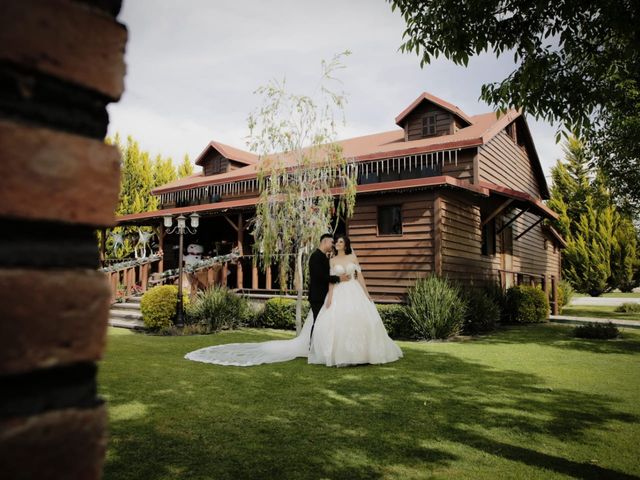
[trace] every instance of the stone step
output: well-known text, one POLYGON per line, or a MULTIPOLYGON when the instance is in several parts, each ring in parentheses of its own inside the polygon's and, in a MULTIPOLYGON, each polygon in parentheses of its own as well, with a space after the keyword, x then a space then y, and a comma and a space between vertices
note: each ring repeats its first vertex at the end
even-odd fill
POLYGON ((112 309, 110 312, 110 318, 117 319, 138 320, 142 320, 142 313, 138 310, 126 310, 112 309))
POLYGON ((135 303, 126 302, 122 303, 114 303, 111 307, 112 310, 135 310, 140 311, 140 303, 135 303))
POLYGON ((123 328, 135 330, 145 330, 144 324, 142 320, 130 320, 119 318, 109 318, 108 322, 109 326, 119 328, 123 328))
POLYGON ((142 296, 133 296, 135 297, 131 297, 127 298, 127 303, 133 303, 140 304, 142 296))

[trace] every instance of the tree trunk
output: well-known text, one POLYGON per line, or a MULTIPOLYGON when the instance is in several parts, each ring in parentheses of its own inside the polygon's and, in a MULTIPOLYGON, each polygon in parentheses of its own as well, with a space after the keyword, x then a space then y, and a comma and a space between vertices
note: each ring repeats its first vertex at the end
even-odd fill
POLYGON ((299 335, 302 329, 302 321, 301 316, 302 312, 303 288, 303 280, 302 257, 303 253, 301 248, 296 255, 296 262, 295 275, 297 292, 296 311, 296 334, 299 335))

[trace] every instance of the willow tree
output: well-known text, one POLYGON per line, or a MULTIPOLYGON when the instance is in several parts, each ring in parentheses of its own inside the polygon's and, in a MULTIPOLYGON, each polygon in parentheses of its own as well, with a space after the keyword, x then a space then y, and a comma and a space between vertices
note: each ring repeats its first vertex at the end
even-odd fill
POLYGON ((306 261, 322 234, 330 232, 332 219, 336 217, 348 218, 352 215, 355 202, 357 172, 355 165, 346 159, 340 146, 335 141, 337 124, 344 121, 344 109, 346 98, 335 75, 337 71, 344 68, 342 59, 351 52, 346 51, 333 57, 331 61, 323 61, 318 90, 310 95, 293 94, 286 91, 286 82, 274 80, 257 89, 255 93, 262 96, 262 105, 248 117, 250 133, 247 142, 251 150, 259 155, 258 180, 260 195, 252 232, 255 238, 254 251, 263 269, 277 262, 281 290, 285 286, 293 265, 297 301, 296 306, 296 327, 298 334, 301 329, 302 296, 306 261))

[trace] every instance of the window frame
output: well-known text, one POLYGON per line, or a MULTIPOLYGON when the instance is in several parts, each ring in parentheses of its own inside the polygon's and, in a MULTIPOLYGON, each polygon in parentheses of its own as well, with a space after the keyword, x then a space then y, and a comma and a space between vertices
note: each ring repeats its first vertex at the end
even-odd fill
POLYGON ((437 116, 436 112, 429 112, 422 117, 422 136, 425 137, 435 136, 437 132, 436 126, 437 122, 437 116), (432 134, 429 130, 431 126, 433 130, 432 134))
POLYGON ((497 246, 496 223, 496 218, 494 217, 481 228, 481 255, 487 257, 494 257, 497 253, 497 246), (493 242, 490 246, 488 240, 486 241, 487 247, 487 252, 484 251, 485 240, 485 229, 487 229, 491 227, 491 231, 493 242))
POLYGON ((393 203, 391 204, 381 205, 377 205, 376 210, 376 236, 381 237, 401 237, 404 235, 403 222, 403 205, 398 203, 393 203), (380 228, 380 215, 381 209, 388 208, 394 208, 394 207, 399 209, 400 215, 400 233, 381 233, 380 228))

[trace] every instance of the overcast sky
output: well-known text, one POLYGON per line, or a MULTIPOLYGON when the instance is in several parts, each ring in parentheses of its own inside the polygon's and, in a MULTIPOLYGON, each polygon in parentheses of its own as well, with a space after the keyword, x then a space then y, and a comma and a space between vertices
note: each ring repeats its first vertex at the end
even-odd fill
MULTIPOLYGON (((145 150, 173 157, 176 163, 187 152, 193 160, 212 139, 244 149, 248 114, 260 103, 253 91, 273 78, 286 76, 291 92, 312 93, 308 86, 317 84, 320 73, 320 61, 346 49, 354 52, 346 60, 347 69, 340 73, 348 96, 345 126, 339 129, 339 139, 390 130, 395 127, 393 118, 425 90, 456 105, 470 115, 488 112, 492 108, 478 100, 481 84, 504 79, 514 68, 511 54, 497 59, 491 54, 473 58, 466 69, 440 58, 421 70, 417 55, 399 53, 404 24, 400 15, 383 0, 318 1, 304 0, 291 1, 125 0, 119 19, 128 29, 126 91, 119 103, 111 105, 109 134, 133 135, 145 150)), ((529 123, 546 176, 561 153, 560 146, 555 144, 553 126, 528 118, 529 123)))

